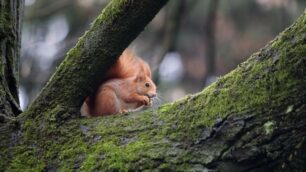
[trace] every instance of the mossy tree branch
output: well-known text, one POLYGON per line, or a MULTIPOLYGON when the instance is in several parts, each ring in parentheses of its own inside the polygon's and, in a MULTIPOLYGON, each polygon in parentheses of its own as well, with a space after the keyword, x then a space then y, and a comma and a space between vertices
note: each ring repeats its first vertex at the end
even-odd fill
MULTIPOLYGON (((197 95, 189 96, 171 104, 165 105, 156 110, 134 114, 111 116, 100 118, 82 118, 78 116, 72 117, 66 107, 73 109, 81 104, 81 100, 75 100, 66 96, 73 96, 78 99, 91 90, 79 92, 80 97, 73 91, 79 91, 86 88, 75 89, 72 85, 61 85, 64 80, 73 82, 68 84, 84 84, 86 80, 91 83, 90 87, 94 88, 95 83, 89 79, 82 80, 82 76, 98 78, 95 74, 76 76, 83 81, 75 81, 72 71, 87 69, 84 64, 93 64, 86 58, 79 62, 73 57, 82 57, 87 55, 88 47, 97 48, 92 39, 97 32, 89 32, 81 39, 76 48, 71 51, 64 62, 29 110, 16 118, 16 123, 12 123, 12 131, 8 138, 10 145, 3 148, 3 135, 0 139, 0 168, 9 171, 71 171, 75 170, 90 171, 201 171, 209 170, 226 171, 305 171, 306 157, 305 153, 306 119, 306 15, 306 11, 296 22, 265 47, 256 53, 230 73, 220 79, 197 95), (60 89, 72 88, 66 93, 60 89), (50 93, 61 93, 62 97, 50 93), (72 65, 72 69, 67 68, 72 65)), ((112 56, 99 56, 105 60, 114 57, 113 62, 124 46, 118 48, 105 45, 107 49, 99 53, 108 53, 112 56)), ((122 41, 127 35, 120 35, 107 44, 112 44, 112 41, 122 41)), ((106 69, 89 71, 103 73, 106 69)), ((99 23, 99 18, 91 29, 94 29, 99 23)), ((99 66, 112 63, 100 62, 99 66)), ((114 28, 108 28, 105 32, 109 29, 112 34, 114 28)), ((128 1, 111 1, 123 3, 128 1)), ((87 56, 97 60, 95 56, 87 56)), ((134 24, 127 26, 133 28, 134 24)), ((117 18, 116 22, 122 21, 117 18)))
POLYGON ((306 157, 305 151, 306 121, 306 12, 297 21, 266 46, 258 52, 253 54, 248 60, 240 65, 233 71, 220 79, 197 95, 190 96, 171 104, 165 105, 154 111, 148 111, 137 114, 110 116, 102 118, 71 118, 69 114, 61 104, 44 114, 44 118, 29 118, 28 112, 18 118, 21 128, 12 133, 18 141, 8 149, 3 149, 0 154, 5 160, 0 162, 0 168, 10 171, 22 170, 53 171, 70 171, 74 170, 93 171, 201 171, 209 170, 228 171, 305 171, 306 157))

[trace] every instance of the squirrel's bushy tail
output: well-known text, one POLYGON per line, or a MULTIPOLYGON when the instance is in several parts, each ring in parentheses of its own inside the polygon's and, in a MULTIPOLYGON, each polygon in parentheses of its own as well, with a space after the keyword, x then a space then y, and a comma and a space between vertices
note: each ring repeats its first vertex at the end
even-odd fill
POLYGON ((144 74, 149 77, 151 78, 151 71, 149 65, 144 61, 141 58, 137 57, 133 51, 129 49, 126 49, 121 55, 116 63, 111 68, 107 73, 105 79, 106 77, 106 80, 110 78, 126 78, 138 75, 139 74, 144 74))

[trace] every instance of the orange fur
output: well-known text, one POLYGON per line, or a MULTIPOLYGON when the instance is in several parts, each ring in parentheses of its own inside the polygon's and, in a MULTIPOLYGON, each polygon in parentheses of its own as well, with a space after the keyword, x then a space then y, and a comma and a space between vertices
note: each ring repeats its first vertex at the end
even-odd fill
POLYGON ((139 108, 143 106, 151 106, 151 98, 156 97, 156 87, 154 83, 151 78, 151 71, 147 63, 140 58, 135 56, 130 50, 125 50, 116 63, 107 73, 106 77, 106 81, 101 84, 95 94, 86 98, 81 110, 82 114, 93 116, 107 115, 126 112, 130 110, 134 110, 139 108))
POLYGON ((127 49, 126 49, 119 58, 118 60, 112 68, 108 71, 106 75, 106 79, 113 78, 126 78, 137 75, 139 73, 144 72, 147 76, 151 78, 151 71, 149 65, 144 61, 140 58, 135 55, 131 50, 127 49))

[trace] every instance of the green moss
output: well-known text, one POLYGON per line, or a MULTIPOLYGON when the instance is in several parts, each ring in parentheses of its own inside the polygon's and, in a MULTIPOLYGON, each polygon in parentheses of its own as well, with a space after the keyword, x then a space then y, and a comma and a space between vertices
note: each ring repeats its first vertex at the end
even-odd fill
POLYGON ((165 164, 161 164, 159 167, 159 170, 162 171, 173 171, 173 167, 168 164, 164 163, 165 164))
POLYGON ((93 154, 89 154, 85 160, 80 168, 80 170, 85 171, 93 171, 98 168, 98 164, 97 162, 101 161, 99 157, 100 155, 95 154, 91 153, 93 154))
POLYGON ((147 149, 147 145, 141 142, 142 141, 137 141, 123 146, 118 145, 118 143, 109 142, 97 144, 93 147, 91 148, 95 151, 92 153, 86 158, 81 167, 82 170, 88 171, 92 170, 97 167, 94 166, 94 164, 99 164, 96 162, 103 160, 99 167, 103 169, 104 170, 109 171, 125 171, 130 168, 128 162, 135 161, 140 157, 139 155, 141 151, 147 149))
POLYGON ((129 0, 113 0, 108 4, 106 8, 104 8, 100 15, 97 18, 93 23, 92 28, 95 28, 101 26, 102 23, 106 23, 110 21, 112 21, 113 17, 117 16, 118 14, 122 9, 123 6, 124 8, 124 4, 129 2, 129 0))
POLYGON ((80 47, 83 45, 87 34, 89 34, 89 31, 85 31, 84 35, 79 38, 77 43, 75 47, 70 50, 67 54, 67 56, 77 57, 81 55, 81 51, 78 49, 82 49, 80 47))
POLYGON ((36 172, 43 171, 46 165, 39 157, 39 155, 37 151, 29 149, 27 149, 23 147, 24 148, 17 148, 21 151, 17 151, 19 152, 15 154, 18 156, 14 157, 9 166, 9 168, 7 168, 7 171, 19 171, 21 170, 27 172, 36 172))
POLYGON ((1 33, 0 34, 5 34, 5 33, 10 31, 12 26, 12 24, 10 19, 10 15, 7 11, 3 10, 6 8, 1 8, 0 11, 0 29, 1 33))
POLYGON ((48 157, 57 157, 59 162, 55 162, 60 165, 59 166, 59 171, 65 171, 63 172, 69 171, 73 171, 74 168, 80 168, 82 162, 85 157, 86 154, 90 154, 87 152, 89 148, 88 144, 82 140, 82 139, 77 136, 69 139, 72 141, 68 141, 67 143, 62 143, 62 145, 52 145, 51 148, 53 148, 48 150, 49 154, 46 158, 49 159, 48 157), (54 154, 54 152, 58 152, 58 154, 54 154), (57 150, 59 151, 53 151, 55 150, 53 149, 57 150))
POLYGON ((158 111, 159 109, 159 113, 163 114, 164 112, 165 114, 169 113, 170 110, 174 109, 173 106, 173 104, 164 104, 166 105, 161 105, 163 106, 159 107, 158 111))

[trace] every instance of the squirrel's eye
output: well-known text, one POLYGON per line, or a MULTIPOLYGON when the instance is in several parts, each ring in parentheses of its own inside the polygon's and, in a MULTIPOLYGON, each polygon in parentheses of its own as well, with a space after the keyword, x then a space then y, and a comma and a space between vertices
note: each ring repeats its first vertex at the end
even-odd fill
POLYGON ((147 87, 150 87, 150 84, 149 83, 145 83, 146 88, 147 87))

